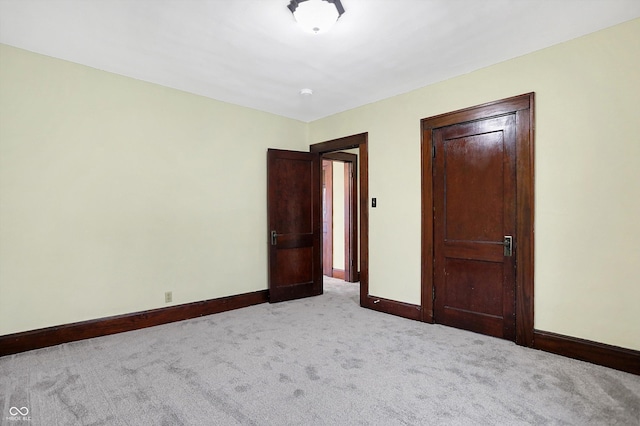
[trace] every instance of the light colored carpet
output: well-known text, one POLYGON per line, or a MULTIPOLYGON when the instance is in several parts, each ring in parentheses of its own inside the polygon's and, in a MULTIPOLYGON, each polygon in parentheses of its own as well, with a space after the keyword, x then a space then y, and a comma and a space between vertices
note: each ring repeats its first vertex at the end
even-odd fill
POLYGON ((442 326, 422 323, 359 308, 357 285, 327 279, 323 296, 271 305, 267 304, 141 330, 97 338, 0 358, 0 404, 2 424, 13 425, 314 425, 512 425, 523 424, 614 425, 640 425, 640 377, 630 374, 518 346, 510 342, 442 326), (30 421, 17 420, 9 414, 11 407, 28 407, 30 421))

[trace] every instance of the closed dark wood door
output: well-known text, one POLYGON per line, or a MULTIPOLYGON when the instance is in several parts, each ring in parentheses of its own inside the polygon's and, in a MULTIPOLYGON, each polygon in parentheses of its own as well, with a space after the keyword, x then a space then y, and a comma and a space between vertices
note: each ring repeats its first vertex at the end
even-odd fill
POLYGON ((267 179, 268 183, 267 202, 269 233, 269 291, 270 303, 322 294, 322 264, 321 239, 322 235, 321 182, 320 154, 269 149, 267 155, 267 179))
POLYGON ((434 320, 439 323, 515 341, 515 297, 516 189, 515 114, 449 126, 433 130, 433 141, 435 152, 433 174, 434 218, 434 320), (505 236, 512 238, 511 254, 505 246, 505 236))

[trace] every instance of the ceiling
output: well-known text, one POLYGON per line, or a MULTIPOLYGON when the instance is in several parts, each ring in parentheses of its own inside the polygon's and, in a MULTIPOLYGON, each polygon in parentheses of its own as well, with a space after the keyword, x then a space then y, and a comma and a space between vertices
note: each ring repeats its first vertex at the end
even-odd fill
POLYGON ((307 122, 447 79, 626 21, 640 17, 640 0, 341 0, 346 11, 329 33, 312 34, 301 31, 287 7, 289 0, 0 0, 0 42, 17 47, 111 72, 307 122), (312 88, 313 96, 300 95, 302 88, 312 88))

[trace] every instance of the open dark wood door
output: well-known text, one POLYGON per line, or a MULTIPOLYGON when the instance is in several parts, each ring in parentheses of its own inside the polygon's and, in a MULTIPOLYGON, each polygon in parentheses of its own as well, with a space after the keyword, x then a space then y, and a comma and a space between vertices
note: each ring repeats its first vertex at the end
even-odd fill
POLYGON ((516 137, 515 114, 449 126, 434 130, 433 137, 435 156, 433 171, 434 217, 434 284, 435 288, 434 313, 436 322, 510 340, 515 340, 515 289, 516 195, 516 137))
POLYGON ((267 205, 269 232, 269 294, 270 302, 289 300, 322 294, 322 240, 321 173, 320 154, 269 149, 267 155, 267 205))

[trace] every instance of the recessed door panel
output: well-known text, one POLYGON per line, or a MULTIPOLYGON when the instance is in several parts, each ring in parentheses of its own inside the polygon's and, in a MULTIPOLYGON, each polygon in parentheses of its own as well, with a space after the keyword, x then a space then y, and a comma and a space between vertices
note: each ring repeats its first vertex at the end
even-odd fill
POLYGON ((504 194, 503 165, 504 135, 502 130, 486 134, 455 138, 446 141, 444 152, 445 170, 446 175, 445 188, 446 202, 444 216, 447 240, 472 241, 501 241, 504 227, 503 207, 501 202, 504 194))
POLYGON ((502 284, 503 267, 501 263, 451 258, 447 258, 445 264, 444 299, 446 303, 443 309, 451 311, 460 311, 464 313, 488 316, 501 319, 503 314, 503 295, 501 291, 495 291, 496 283, 502 284))

